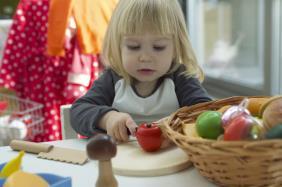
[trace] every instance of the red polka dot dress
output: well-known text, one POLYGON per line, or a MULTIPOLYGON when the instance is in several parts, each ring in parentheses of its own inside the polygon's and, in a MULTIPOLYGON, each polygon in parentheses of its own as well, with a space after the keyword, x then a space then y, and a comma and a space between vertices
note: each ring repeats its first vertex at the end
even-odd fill
POLYGON ((79 54, 76 37, 66 38, 65 47, 66 54, 65 57, 51 57, 46 55, 46 43, 49 0, 21 0, 19 4, 13 19, 13 23, 10 29, 1 63, 0 76, 0 86, 15 90, 23 98, 32 100, 44 104, 44 133, 32 137, 32 141, 36 142, 57 140, 61 139, 60 109, 60 105, 72 103, 77 98, 86 92, 92 82, 97 78, 99 71, 99 64, 95 55, 85 55, 79 54), (88 77, 87 81, 82 84, 70 82, 68 78, 70 74, 75 74, 77 64, 82 68, 81 72, 88 77))

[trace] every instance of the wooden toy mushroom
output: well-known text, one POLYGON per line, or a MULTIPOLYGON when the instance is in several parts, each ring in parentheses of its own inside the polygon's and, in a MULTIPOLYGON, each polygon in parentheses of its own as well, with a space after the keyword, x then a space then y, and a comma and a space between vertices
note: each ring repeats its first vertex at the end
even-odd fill
POLYGON ((94 160, 98 160, 99 168, 98 178, 96 182, 96 187, 117 187, 118 185, 117 181, 114 176, 113 174, 111 160, 116 154, 117 150, 116 143, 113 138, 105 134, 98 134, 89 140, 89 141, 87 145, 87 154, 90 159, 94 160))

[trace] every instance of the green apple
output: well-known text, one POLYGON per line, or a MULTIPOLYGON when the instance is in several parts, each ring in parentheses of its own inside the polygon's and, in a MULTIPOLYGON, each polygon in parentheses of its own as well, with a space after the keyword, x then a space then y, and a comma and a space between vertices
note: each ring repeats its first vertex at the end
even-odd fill
POLYGON ((221 124, 221 113, 216 111, 205 111, 198 116, 196 122, 196 128, 197 132, 202 138, 213 139, 217 139, 218 136, 222 134, 223 134, 224 131, 221 124))

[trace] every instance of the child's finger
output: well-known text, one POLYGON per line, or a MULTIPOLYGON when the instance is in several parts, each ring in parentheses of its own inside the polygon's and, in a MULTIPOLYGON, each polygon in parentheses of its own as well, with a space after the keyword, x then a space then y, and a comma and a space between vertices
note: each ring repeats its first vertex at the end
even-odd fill
POLYGON ((121 141, 126 142, 127 142, 129 138, 127 133, 127 129, 126 126, 122 125, 120 125, 119 128, 119 132, 121 140, 121 141))
POLYGON ((121 136, 120 135, 118 127, 116 130, 115 128, 114 134, 114 138, 117 142, 121 142, 122 140, 121 136))
POLYGON ((108 132, 107 134, 113 138, 115 142, 119 142, 120 140, 119 134, 118 134, 114 131, 110 132, 111 133, 108 132))
POLYGON ((134 136, 135 136, 136 130, 138 126, 136 124, 130 116, 126 121, 126 126, 129 130, 131 135, 134 136))
POLYGON ((107 135, 111 136, 111 137, 115 138, 115 135, 113 129, 107 129, 107 135))

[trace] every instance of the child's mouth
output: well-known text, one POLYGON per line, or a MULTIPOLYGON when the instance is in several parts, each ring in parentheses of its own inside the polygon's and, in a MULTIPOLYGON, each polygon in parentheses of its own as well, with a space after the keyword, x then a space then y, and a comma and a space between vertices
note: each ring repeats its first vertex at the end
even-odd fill
POLYGON ((139 68, 138 73, 145 75, 149 75, 155 72, 154 70, 150 69, 140 69, 139 68))

